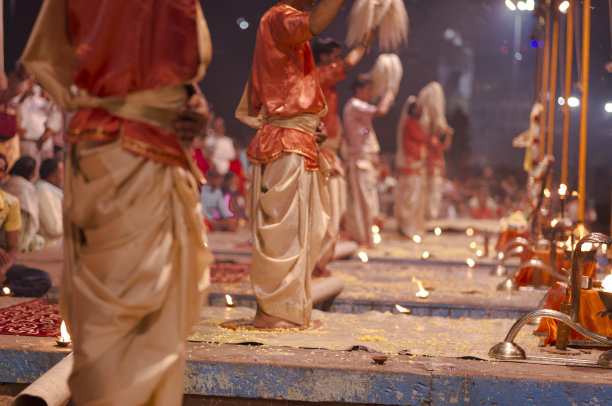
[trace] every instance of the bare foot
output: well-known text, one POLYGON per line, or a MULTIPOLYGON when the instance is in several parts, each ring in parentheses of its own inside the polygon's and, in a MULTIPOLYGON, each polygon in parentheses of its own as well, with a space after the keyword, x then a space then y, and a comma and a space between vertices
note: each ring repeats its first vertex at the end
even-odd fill
POLYGON ((269 315, 263 312, 258 305, 257 311, 252 323, 256 328, 279 329, 284 329, 301 328, 302 326, 285 320, 274 316, 269 315))
POLYGON ((318 278, 322 278, 331 277, 331 273, 326 267, 322 267, 316 266, 313 271, 312 273, 312 277, 318 278))

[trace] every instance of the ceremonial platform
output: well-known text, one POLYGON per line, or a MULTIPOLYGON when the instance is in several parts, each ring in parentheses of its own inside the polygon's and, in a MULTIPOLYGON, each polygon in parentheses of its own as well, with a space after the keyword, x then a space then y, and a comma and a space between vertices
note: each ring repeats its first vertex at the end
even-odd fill
MULTIPOLYGON (((329 312, 314 310, 311 326, 306 330, 260 331, 248 326, 255 304, 247 271, 250 258, 248 234, 215 233, 208 236, 218 264, 232 264, 215 268, 209 306, 202 310, 200 323, 195 327, 187 344, 187 366, 185 376, 185 405, 284 405, 314 402, 359 404, 432 405, 460 404, 574 404, 589 405, 612 404, 612 374, 596 364, 602 349, 587 347, 568 355, 555 355, 538 345, 541 338, 531 333, 535 326, 524 327, 516 341, 527 352, 527 361, 495 361, 488 356, 489 349, 502 340, 516 319, 539 305, 546 291, 499 291, 495 288, 503 278, 490 274, 496 260, 475 255, 483 239, 460 232, 425 235, 420 244, 383 232, 381 245, 365 252, 367 260, 358 253, 330 265, 333 278, 343 281, 344 288, 338 296, 319 305, 329 312), (420 290, 417 279, 428 293, 424 299, 416 296, 420 290), (228 307, 225 295, 231 295, 234 307, 228 307), (432 254, 427 260, 421 259, 424 249, 432 254), (473 258, 475 263, 471 268, 466 261, 473 258)), ((0 399, 10 400, 16 393, 70 353, 70 348, 58 348, 55 336, 10 335, 6 332, 0 336, 0 399)), ((58 251, 25 256, 19 261, 51 271, 56 286, 59 282, 62 254, 58 251)), ((14 306, 42 308, 57 330, 59 320, 53 312, 55 289, 46 308, 29 299, 0 297, 0 312, 14 306)), ((47 325, 39 334, 49 334, 47 325)), ((326 285, 324 278, 314 284, 326 285)), ((31 318, 41 321, 33 311, 31 318)))

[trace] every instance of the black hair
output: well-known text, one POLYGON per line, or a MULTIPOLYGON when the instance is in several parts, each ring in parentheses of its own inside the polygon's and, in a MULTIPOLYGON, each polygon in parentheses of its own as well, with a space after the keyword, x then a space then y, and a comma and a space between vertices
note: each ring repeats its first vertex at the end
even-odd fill
POLYGON ((320 61, 320 56, 324 54, 328 55, 332 53, 336 49, 341 49, 341 44, 336 40, 332 38, 329 37, 325 38, 316 38, 312 44, 312 49, 314 58, 317 65, 320 61))
POLYGON ((372 80, 371 75, 367 74, 359 74, 351 86, 352 91, 354 92, 358 89, 366 87, 368 85, 373 83, 372 80))
POLYGON ((408 105, 407 112, 407 114, 412 117, 413 115, 414 110, 418 107, 418 103, 416 100, 412 102, 408 105))
POLYGON ((17 175, 29 180, 30 180, 35 172, 36 168, 36 163, 35 159, 29 156, 23 156, 17 160, 14 165, 9 172, 10 175, 17 175))
POLYGON ((44 180, 46 180, 52 175, 58 172, 59 170, 58 164, 56 160, 51 158, 49 158, 42 161, 39 171, 39 177, 44 180))

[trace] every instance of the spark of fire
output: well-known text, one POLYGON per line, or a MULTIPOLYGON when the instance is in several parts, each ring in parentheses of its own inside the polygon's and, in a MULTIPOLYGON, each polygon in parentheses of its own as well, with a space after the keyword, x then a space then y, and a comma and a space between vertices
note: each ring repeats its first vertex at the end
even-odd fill
POLYGON ((419 290, 416 294, 417 297, 423 299, 427 298, 429 296, 429 292, 426 289, 425 290, 421 281, 417 279, 413 276, 412 280, 413 280, 414 283, 416 283, 419 289, 419 290))

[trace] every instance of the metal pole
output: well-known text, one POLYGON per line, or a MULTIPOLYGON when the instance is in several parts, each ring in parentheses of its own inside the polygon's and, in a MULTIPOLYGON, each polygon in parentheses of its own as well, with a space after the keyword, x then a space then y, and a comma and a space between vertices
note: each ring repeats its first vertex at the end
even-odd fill
POLYGON ((561 172, 561 183, 567 185, 569 147, 570 117, 570 107, 568 103, 568 100, 571 95, 572 77, 573 54, 574 18, 574 0, 570 0, 570 4, 566 18, 566 44, 565 75, 565 86, 564 93, 565 103, 563 107, 564 120, 563 129, 562 171, 561 172))
POLYGON ((547 155, 553 155, 554 139, 554 122, 555 116, 556 94, 557 81, 558 61, 559 29, 559 12, 557 0, 553 0, 551 6, 553 9, 553 27, 551 45, 552 49, 551 54, 550 77, 549 95, 547 116, 548 120, 547 131, 548 135, 547 144, 547 155))
POLYGON ((584 222, 585 205, 586 197, 586 169, 587 147, 587 130, 588 108, 589 76, 590 52, 590 34, 591 12, 591 0, 583 0, 583 26, 582 49, 582 90, 580 120, 580 142, 578 183, 579 203, 578 221, 584 222))
POLYGON ((545 14, 545 29, 543 37, 544 39, 544 50, 542 82, 542 86, 540 99, 543 107, 540 119, 539 154, 539 159, 542 160, 545 154, 546 140, 546 124, 548 93, 549 84, 550 54, 550 31, 551 1, 547 0, 545 6, 546 7, 545 14))

